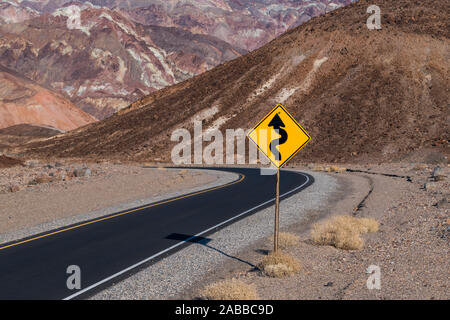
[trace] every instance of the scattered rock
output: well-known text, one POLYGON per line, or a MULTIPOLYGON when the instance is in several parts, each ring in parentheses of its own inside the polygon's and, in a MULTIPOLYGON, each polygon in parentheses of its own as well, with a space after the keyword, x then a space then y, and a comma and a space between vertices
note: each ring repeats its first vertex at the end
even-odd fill
POLYGON ((437 183, 433 182, 427 182, 426 184, 425 182, 424 189, 427 191, 436 191, 438 190, 438 186, 437 183))
POLYGON ((412 169, 417 171, 420 170, 428 169, 428 165, 424 164, 419 164, 417 165, 412 169))
POLYGON ((74 172, 68 169, 66 171, 66 176, 72 178, 74 177, 74 172))
POLYGON ((438 166, 433 169, 433 170, 431 178, 435 181, 440 181, 445 180, 446 176, 445 176, 441 167, 438 166))
POLYGON ((436 206, 437 208, 444 209, 448 209, 450 208, 448 199, 447 197, 442 199, 433 206, 436 206))
POLYGON ((50 176, 46 175, 40 175, 40 176, 32 180, 27 184, 30 185, 36 185, 45 183, 49 183, 52 182, 52 178, 50 176))
POLYGON ((76 177, 90 177, 92 173, 90 169, 88 168, 83 168, 81 169, 76 169, 73 171, 73 175, 76 177))
POLYGON ((25 161, 24 165, 30 168, 34 168, 38 166, 40 164, 37 162, 32 160, 28 160, 26 161, 25 161))
POLYGON ((432 176, 433 178, 439 174, 442 170, 439 166, 438 166, 434 168, 432 174, 432 176))
POLYGON ((20 187, 17 185, 11 185, 10 187, 9 185, 8 192, 13 193, 20 191, 20 187))

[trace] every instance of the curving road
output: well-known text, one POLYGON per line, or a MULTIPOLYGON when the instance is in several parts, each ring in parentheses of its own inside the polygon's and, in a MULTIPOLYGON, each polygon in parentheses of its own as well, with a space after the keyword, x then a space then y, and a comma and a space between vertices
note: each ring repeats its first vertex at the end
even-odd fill
MULTIPOLYGON (((261 176, 259 169, 229 168, 213 169, 232 172, 240 174, 240 179, 227 185, 167 200, 49 232, 16 242, 0 245, 0 299, 66 299, 83 298, 134 273, 140 269, 188 245, 190 239, 181 239, 170 235, 176 234, 198 236, 204 236, 273 204, 275 187, 275 176, 261 176), (82 288, 71 290, 67 288, 66 282, 69 275, 65 272, 70 265, 80 266, 82 288)), ((307 174, 288 171, 281 171, 280 190, 281 199, 291 196, 312 184, 314 179, 307 174)))

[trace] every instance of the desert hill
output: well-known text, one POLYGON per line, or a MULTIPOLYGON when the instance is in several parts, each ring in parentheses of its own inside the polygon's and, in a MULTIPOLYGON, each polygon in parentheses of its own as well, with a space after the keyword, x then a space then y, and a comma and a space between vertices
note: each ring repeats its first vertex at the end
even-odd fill
POLYGON ((98 8, 109 8, 124 15, 130 20, 147 25, 167 27, 173 27, 196 34, 208 35, 216 37, 230 44, 236 48, 242 48, 248 51, 258 48, 290 28, 297 26, 315 16, 323 14, 357 0, 310 0, 306 1, 290 0, 153 0, 135 0, 131 1, 115 0, 35 0, 31 1, 9 0, 4 5, 0 5, 0 25, 3 17, 7 22, 20 22, 43 13, 50 13, 62 7, 81 4, 88 5, 92 4, 98 8))
POLYGON ((26 149, 33 155, 67 157, 111 157, 148 160, 158 158, 170 160, 170 151, 174 143, 170 141, 171 131, 183 127, 192 130, 192 120, 203 116, 204 128, 250 128, 277 104, 282 103, 312 136, 312 142, 293 159, 301 161, 330 161, 395 160, 422 149, 430 148, 448 152, 449 134, 449 22, 448 18, 449 2, 428 0, 417 2, 404 0, 361 1, 316 18, 286 33, 259 49, 174 86, 163 89, 136 102, 129 109, 106 120, 49 140, 29 145, 26 149), (382 16, 382 30, 370 30, 366 27, 367 9, 372 4, 380 5, 382 16))
POLYGON ((61 94, 84 111, 99 119, 105 118, 136 100, 157 90, 174 84, 206 71, 221 63, 235 58, 246 52, 216 38, 208 35, 194 34, 185 30, 174 28, 142 25, 134 22, 118 11, 102 8, 96 8, 91 5, 75 6, 80 12, 80 23, 71 25, 67 22, 73 14, 72 7, 61 7, 50 13, 44 13, 29 20, 0 25, 0 64, 28 78, 61 94))
POLYGON ((0 129, 22 124, 37 124, 45 126, 50 126, 57 129, 65 131, 72 130, 90 123, 96 121, 96 119, 82 111, 62 96, 50 90, 40 86, 32 81, 21 76, 13 71, 6 68, 0 65, 0 129))
POLYGON ((48 126, 44 126, 37 124, 20 124, 5 128, 0 129, 0 153, 12 147, 14 147, 39 139, 45 139, 62 133, 63 131, 48 126))

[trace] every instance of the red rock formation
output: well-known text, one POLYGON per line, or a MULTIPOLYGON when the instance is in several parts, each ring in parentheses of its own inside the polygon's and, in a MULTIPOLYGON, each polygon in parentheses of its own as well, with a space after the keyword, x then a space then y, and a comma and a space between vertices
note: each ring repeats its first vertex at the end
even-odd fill
POLYGON ((96 121, 96 119, 82 111, 70 102, 60 95, 38 85, 29 80, 23 78, 11 71, 1 66, 0 67, 0 128, 4 128, 20 124, 36 124, 50 126, 65 131, 72 130, 90 123, 96 121))
POLYGON ((15 0, 8 0, 8 1, 0 3, 0 24, 20 22, 27 20, 31 18, 36 17, 40 14, 39 12, 30 8, 26 6, 21 6, 19 1, 15 0))
POLYGON ((73 7, 65 7, 53 12, 25 22, 0 26, 0 63, 21 74, 64 95, 83 110, 101 119, 109 116, 139 98, 156 90, 179 82, 210 69, 216 65, 239 56, 243 51, 239 52, 228 44, 216 38, 203 35, 196 35, 181 29, 150 26, 144 26, 129 20, 119 12, 107 9, 98 9, 83 5, 79 24, 67 24, 73 7))
POLYGON ((184 1, 176 0, 145 0, 133 1, 111 0, 80 0, 76 1, 70 0, 35 0, 31 2, 25 2, 22 6, 30 7, 41 12, 50 12, 66 4, 79 3, 91 3, 100 7, 113 8, 127 14, 132 19, 143 24, 180 28, 198 34, 212 35, 229 43, 238 48, 242 48, 249 51, 256 49, 273 39, 290 28, 295 27, 315 16, 326 13, 357 0, 313 0, 309 1, 289 0, 188 0, 184 1))
POLYGON ((199 0, 188 1, 168 0, 153 0, 138 2, 134 6, 118 1, 93 0, 93 3, 104 5, 113 2, 133 19, 144 24, 164 26, 171 26, 187 30, 196 33, 212 35, 240 48, 251 51, 260 47, 289 29, 297 26, 312 18, 353 2, 355 0, 325 0, 303 1, 281 0, 199 0))
POLYGON ((85 111, 100 119, 105 118, 147 94, 179 82, 206 71, 215 66, 237 57, 249 50, 255 49, 268 42, 288 29, 297 26, 313 17, 349 3, 354 0, 326 0, 304 1, 278 0, 150 0, 130 1, 108 0, 35 0, 31 1, 9 0, 0 5, 0 23, 21 22, 0 27, 0 63, 39 83, 59 92, 85 111), (73 18, 74 9, 81 10, 79 24, 68 25, 68 17, 73 18), (40 14, 40 18, 26 21, 40 14))

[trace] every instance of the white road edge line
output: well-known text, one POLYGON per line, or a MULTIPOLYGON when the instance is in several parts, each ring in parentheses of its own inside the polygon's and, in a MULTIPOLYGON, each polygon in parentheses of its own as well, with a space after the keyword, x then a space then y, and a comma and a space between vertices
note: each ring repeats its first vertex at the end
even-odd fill
MULTIPOLYGON (((70 300, 92 289, 133 269, 167 252, 176 248, 181 245, 214 229, 219 227, 244 215, 269 203, 275 200, 275 198, 273 198, 259 205, 245 211, 227 220, 222 222, 191 237, 178 243, 143 260, 129 267, 106 278, 102 280, 63 299, 64 300, 70 300)), ((301 188, 309 182, 310 180, 308 176, 302 173, 294 171, 290 171, 305 176, 306 178, 306 182, 290 191, 280 195, 280 198, 290 194, 301 188)))

